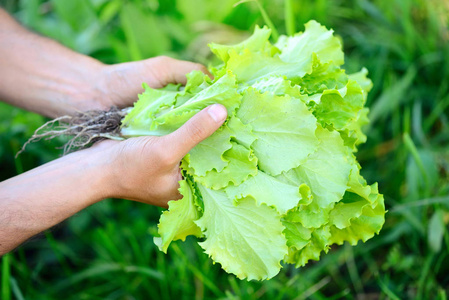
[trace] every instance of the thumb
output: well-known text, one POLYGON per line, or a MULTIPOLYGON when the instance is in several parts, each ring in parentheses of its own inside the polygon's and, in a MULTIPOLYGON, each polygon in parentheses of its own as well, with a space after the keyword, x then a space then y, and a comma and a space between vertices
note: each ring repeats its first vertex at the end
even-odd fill
POLYGON ((159 57, 148 59, 147 61, 150 65, 148 69, 154 71, 157 79, 161 87, 166 85, 170 83, 180 83, 185 85, 187 80, 186 75, 187 74, 194 70, 198 70, 211 77, 212 76, 204 65, 188 61, 179 60, 175 59, 165 56, 159 56, 159 57))
POLYGON ((188 121, 184 125, 174 132, 164 137, 164 143, 172 157, 176 158, 179 162, 192 148, 215 132, 223 123, 227 116, 227 111, 225 107, 219 104, 214 104, 199 112, 188 121))

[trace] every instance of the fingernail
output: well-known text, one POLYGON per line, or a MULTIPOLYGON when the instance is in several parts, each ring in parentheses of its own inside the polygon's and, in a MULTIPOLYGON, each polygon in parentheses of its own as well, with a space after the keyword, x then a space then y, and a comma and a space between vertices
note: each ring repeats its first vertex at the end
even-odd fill
POLYGON ((227 117, 227 111, 224 106, 217 104, 212 104, 207 111, 208 113, 212 118, 215 122, 220 123, 227 117))

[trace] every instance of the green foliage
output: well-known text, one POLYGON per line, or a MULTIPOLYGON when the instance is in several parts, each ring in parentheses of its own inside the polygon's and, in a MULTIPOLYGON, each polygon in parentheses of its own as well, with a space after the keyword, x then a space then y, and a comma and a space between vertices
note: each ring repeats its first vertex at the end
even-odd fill
POLYGON ((199 243, 206 253, 225 270, 242 279, 270 279, 280 271, 280 261, 303 267, 309 260, 318 260, 322 251, 327 252, 333 243, 342 244, 345 240, 354 245, 360 240, 365 242, 379 232, 384 222, 385 209, 383 196, 378 194, 377 185, 369 187, 359 172, 359 166, 352 152, 357 150, 357 145, 366 140, 358 120, 364 109, 364 104, 372 84, 366 76, 366 69, 350 77, 340 67, 343 63, 343 54, 340 41, 327 29, 314 20, 305 25, 305 31, 291 36, 281 36, 274 45, 269 42, 271 29, 256 27, 254 34, 246 40, 234 46, 211 44, 211 50, 223 61, 219 67, 213 68, 215 75, 213 80, 196 70, 189 74, 185 89, 177 91, 175 86, 156 90, 147 87, 123 121, 122 133, 125 137, 168 134, 178 129, 194 114, 217 101, 228 108, 228 119, 219 131, 201 143, 182 161, 181 168, 188 179, 181 182, 184 199, 170 203, 169 211, 163 214, 158 225, 160 237, 155 239, 160 249, 165 252, 171 242, 192 235, 206 239, 199 243))
MULTIPOLYGON (((315 1, 289 1, 293 23, 294 31, 304 30, 298 26, 312 19, 336 30, 341 37, 346 55, 345 68, 350 74, 366 66, 374 84, 367 101, 371 111, 371 124, 366 130, 368 141, 359 147, 357 158, 363 167, 362 173, 368 182, 378 181, 388 210, 383 232, 360 247, 334 247, 318 262, 299 269, 287 267, 275 278, 261 283, 241 281, 223 272, 218 265, 212 265, 206 254, 189 238, 183 243, 173 242, 166 256, 153 244, 150 233, 155 233, 160 210, 137 203, 109 200, 83 211, 46 235, 28 242, 2 262, 10 267, 9 288, 13 299, 149 299, 307 299, 350 299, 367 297, 399 299, 446 299, 449 285, 449 236, 447 228, 449 220, 449 96, 449 55, 447 7, 443 0, 385 0, 315 1)), ((55 38, 65 45, 109 63, 131 60, 133 50, 121 16, 125 5, 131 6, 156 21, 167 40, 165 54, 181 58, 207 62, 210 56, 206 46, 207 42, 236 43, 253 30, 254 24, 265 25, 256 4, 250 1, 231 9, 233 2, 216 1, 228 6, 215 13, 203 12, 213 6, 180 11, 179 0, 120 0, 54 1, 32 0, 0 0, 0 5, 5 7, 30 28, 55 38), (56 10, 56 2, 71 8, 71 17, 56 10), (78 17, 76 24, 69 20, 78 17)), ((57 157, 60 152, 44 142, 32 146, 16 160, 12 157, 34 130, 44 122, 41 117, 4 105, 0 105, 0 171, 2 180, 57 157)), ((285 33, 284 1, 261 1, 280 34, 285 33)), ((144 56, 150 47, 137 50, 144 56)), ((2 272, 2 282, 8 281, 7 274, 2 272)), ((2 290, 2 297, 9 294, 2 290)), ((135 47, 147 47, 137 43, 135 47)))

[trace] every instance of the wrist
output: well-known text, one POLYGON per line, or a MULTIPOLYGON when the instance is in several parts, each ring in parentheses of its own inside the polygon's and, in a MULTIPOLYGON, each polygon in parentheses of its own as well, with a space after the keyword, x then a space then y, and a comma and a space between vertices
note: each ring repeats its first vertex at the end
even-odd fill
POLYGON ((86 149, 60 158, 0 183, 0 211, 4 212, 11 216, 11 222, 2 224, 0 219, 0 227, 12 230, 19 230, 26 238, 55 225, 85 208, 108 197, 109 193, 109 165, 102 153, 93 149, 86 149))
POLYGON ((118 141, 106 140, 96 144, 90 148, 83 150, 77 153, 82 153, 85 158, 87 163, 86 167, 91 175, 91 181, 93 189, 92 193, 90 197, 92 204, 93 204, 107 198, 117 198, 121 195, 120 190, 121 185, 120 182, 120 163, 114 146, 119 143, 118 141))

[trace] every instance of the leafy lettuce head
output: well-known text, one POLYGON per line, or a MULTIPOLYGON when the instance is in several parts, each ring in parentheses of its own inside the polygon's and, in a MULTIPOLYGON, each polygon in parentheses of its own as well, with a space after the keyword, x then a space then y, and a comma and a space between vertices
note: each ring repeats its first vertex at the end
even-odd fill
POLYGON ((270 29, 256 27, 254 35, 236 46, 210 44, 211 50, 223 63, 212 70, 216 78, 212 80, 197 70, 189 74, 186 87, 182 90, 177 85, 158 90, 147 87, 123 122, 122 134, 129 137, 143 135, 164 135, 174 131, 200 110, 214 103, 220 103, 228 109, 228 119, 220 129, 193 149, 183 160, 181 166, 184 178, 180 183, 181 200, 169 202, 169 210, 162 214, 158 227, 159 237, 154 238, 161 251, 166 252, 171 242, 192 235, 200 239, 199 243, 206 253, 225 270, 241 278, 261 280, 272 278, 280 271, 282 262, 302 267, 310 260, 316 260, 334 244, 342 244, 345 240, 354 246, 360 239, 364 242, 379 232, 384 222, 385 209, 383 196, 378 192, 377 184, 369 185, 360 174, 360 167, 354 155, 359 144, 367 141, 361 127, 368 122, 365 102, 372 85, 365 69, 349 76, 341 66, 345 60, 340 41, 332 31, 311 20, 304 31, 290 37, 281 36, 275 45, 269 42, 270 29))

